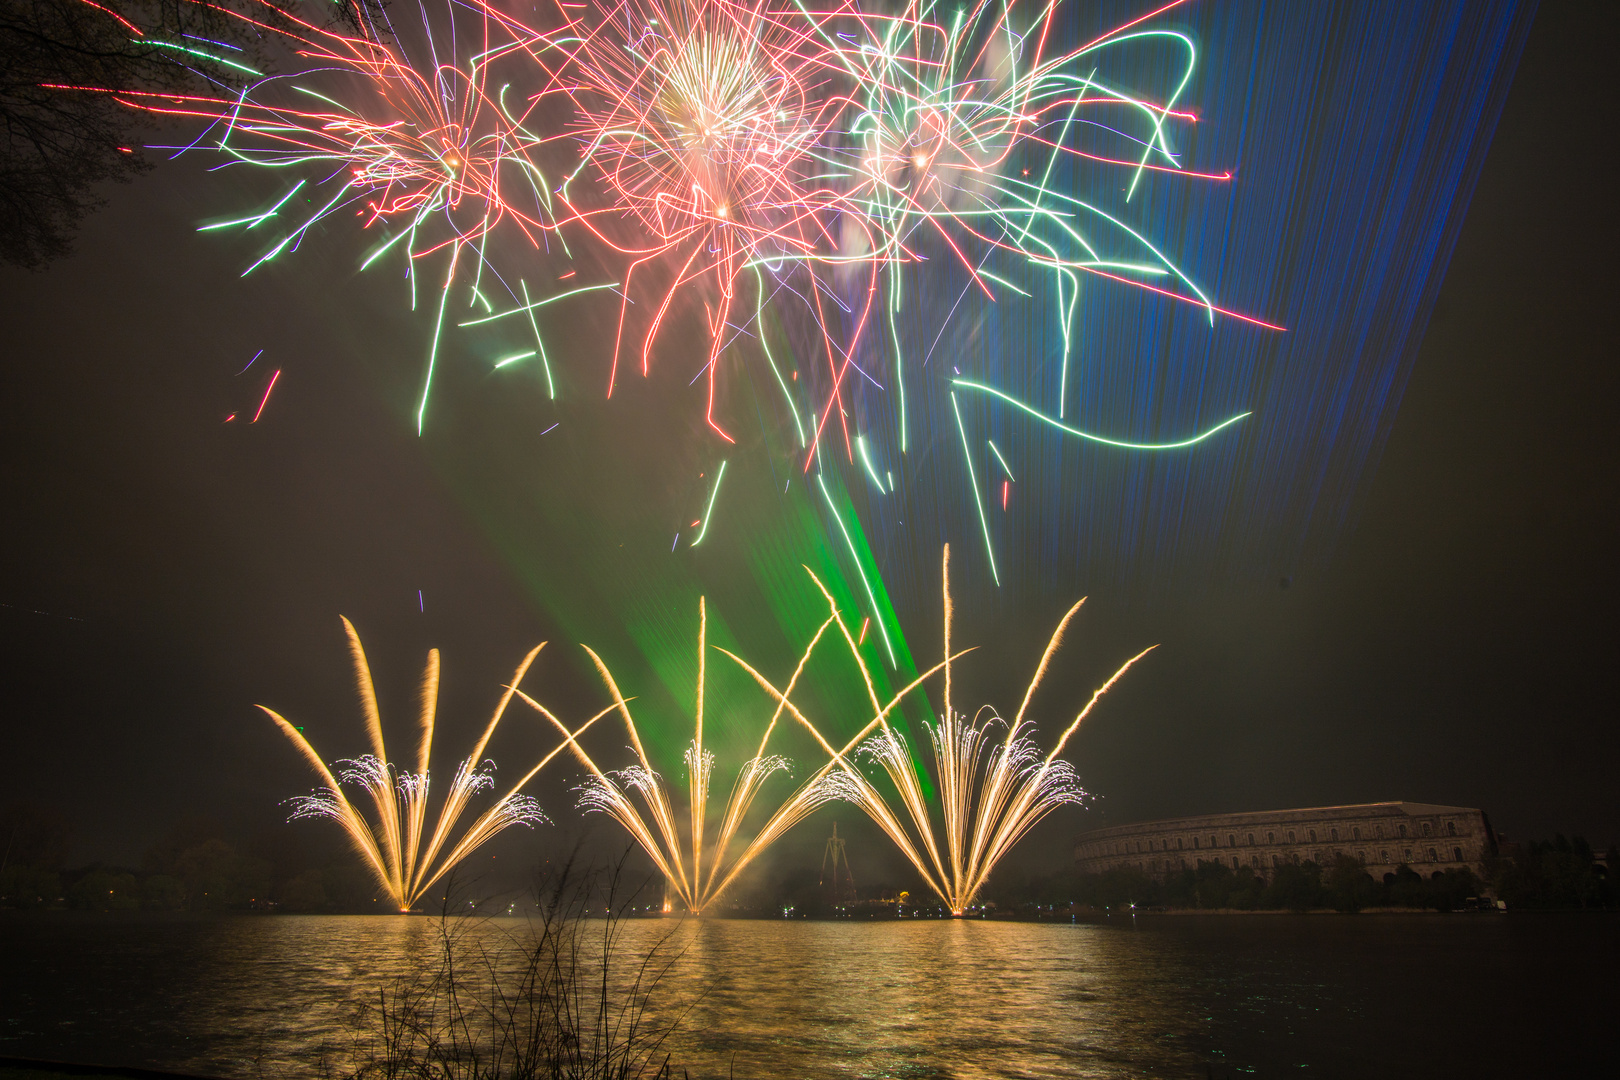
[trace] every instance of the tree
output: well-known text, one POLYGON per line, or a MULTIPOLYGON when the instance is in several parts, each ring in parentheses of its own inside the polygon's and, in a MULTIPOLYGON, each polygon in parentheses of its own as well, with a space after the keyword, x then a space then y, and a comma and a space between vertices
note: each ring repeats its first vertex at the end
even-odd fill
POLYGON ((1339 853, 1327 871, 1325 882, 1330 903, 1336 910, 1349 913, 1357 912, 1378 900, 1379 890, 1366 871, 1362 860, 1339 853))
POLYGON ((1559 834, 1552 842, 1534 842, 1517 848, 1510 856, 1496 860, 1490 868, 1493 887, 1510 908, 1565 908, 1601 906, 1605 901, 1607 883, 1588 843, 1578 836, 1573 841, 1559 834))
POLYGON ((142 904, 145 908, 157 910, 177 910, 184 907, 185 895, 183 883, 171 876, 164 874, 151 874, 141 882, 142 904))
POLYGON ((1395 871, 1392 878, 1388 878, 1390 899, 1394 906, 1423 909, 1432 906, 1432 899, 1422 877, 1409 866, 1403 863, 1395 871))
POLYGON ((221 838, 209 821, 197 819, 180 823, 146 853, 144 863, 149 875, 168 877, 179 883, 182 906, 195 909, 239 908, 269 897, 271 867, 266 861, 241 854, 233 845, 221 838))
POLYGON ((1481 891, 1479 882, 1470 868, 1462 867, 1441 872, 1432 876, 1429 883, 1429 890, 1432 906, 1439 911, 1455 911, 1465 907, 1469 899, 1477 897, 1481 891))
POLYGON ((45 870, 19 864, 10 864, 0 870, 0 907, 21 908, 33 908, 50 906, 60 899, 62 890, 59 874, 55 871, 45 870))
POLYGON ((1142 871, 1127 866, 1108 870, 1092 879, 1091 898, 1093 905, 1111 910, 1123 910, 1133 907, 1148 907, 1158 904, 1161 899, 1161 889, 1158 883, 1142 871))
POLYGON ((277 891, 279 902, 287 912, 308 912, 323 910, 329 903, 324 884, 324 876, 319 869, 305 871, 282 884, 277 891))
POLYGON ((34 804, 17 802, 0 809, 0 906, 29 908, 52 905, 61 897, 60 870, 65 857, 70 832, 66 823, 54 813, 34 804))
POLYGON ((141 905, 141 888, 134 875, 126 871, 102 867, 95 867, 83 873, 67 890, 66 898, 71 907, 84 910, 108 911, 136 909, 141 905))
POLYGON ((1321 883, 1321 869, 1315 862, 1285 863, 1278 867, 1265 894, 1265 906, 1272 908, 1286 908, 1300 913, 1323 905, 1324 895, 1321 883))
MULTIPOLYGON (((296 3, 292 0, 6 0, 0 7, 0 212, 0 260, 34 270, 69 252, 73 235, 84 216, 105 201, 96 189, 108 181, 125 182, 150 167, 138 142, 151 117, 128 107, 120 96, 143 92, 183 94, 240 87, 251 72, 268 71, 275 45, 254 24, 290 28, 278 5, 296 3), (208 48, 231 58, 227 63, 204 55, 208 48), (221 44, 195 49, 200 39, 221 44)), ((341 0, 325 17, 372 34, 383 0, 341 0)))
POLYGON ((59 815, 44 807, 19 800, 0 809, 0 871, 13 866, 25 866, 43 870, 59 870, 65 858, 70 832, 68 825, 59 815))
POLYGON ((1199 859, 1196 866, 1193 889, 1199 908, 1222 908, 1230 906, 1229 899, 1235 888, 1235 875, 1231 869, 1218 860, 1208 861, 1199 859))

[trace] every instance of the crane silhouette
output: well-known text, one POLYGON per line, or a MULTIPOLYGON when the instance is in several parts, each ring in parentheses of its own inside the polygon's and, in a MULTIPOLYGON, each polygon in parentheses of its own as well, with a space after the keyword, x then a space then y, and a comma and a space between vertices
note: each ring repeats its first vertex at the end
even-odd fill
POLYGON ((826 843, 821 871, 820 884, 834 903, 854 901, 856 894, 855 886, 847 858, 846 841, 838 836, 836 822, 834 822, 832 835, 826 843))

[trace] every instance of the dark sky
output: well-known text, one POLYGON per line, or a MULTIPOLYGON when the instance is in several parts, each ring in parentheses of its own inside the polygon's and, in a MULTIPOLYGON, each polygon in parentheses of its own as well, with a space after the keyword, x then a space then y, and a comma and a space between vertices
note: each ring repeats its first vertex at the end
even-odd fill
MULTIPOLYGON (((246 830, 274 822, 309 779, 252 703, 325 725, 332 757, 361 748, 337 615, 350 615, 366 634, 387 708, 404 721, 411 680, 428 646, 445 650, 449 750, 460 750, 519 657, 539 639, 574 648, 534 605, 482 526, 408 425, 421 328, 400 325, 397 282, 351 276, 351 251, 314 245, 244 285, 240 249, 198 239, 200 163, 180 162, 109 194, 110 205, 86 224, 75 255, 40 275, 0 272, 0 498, 5 524, 0 551, 0 792, 60 808, 77 826, 76 858, 130 861, 182 816, 198 813, 246 830), (262 423, 246 431, 219 419, 255 408, 264 385, 233 373, 262 347, 253 378, 285 369, 262 423)), ((1147 607, 1105 600, 1089 612, 1072 648, 1097 664, 1159 641, 1152 665, 1126 683, 1071 748, 1086 785, 1103 799, 1089 816, 1066 811, 1040 838, 1058 841, 1086 825, 1181 814, 1398 798, 1482 807, 1513 838, 1580 832, 1602 846, 1620 839, 1615 712, 1617 476, 1613 156, 1616 104, 1603 79, 1620 19, 1609 6, 1547 3, 1538 16, 1387 449, 1332 563, 1291 583, 1193 583, 1182 600, 1147 607)), ((1025 667, 1057 607, 1030 613, 1030 629, 990 635, 990 657, 1025 667)), ((508 768, 546 744, 525 716, 497 755, 508 768)), ((536 790, 566 834, 578 827, 560 774, 536 790)), ((1058 696, 1096 680, 1082 663, 1054 680, 1058 696)), ((572 661, 549 669, 563 698, 579 695, 572 661)), ((812 821, 791 851, 818 850, 824 826, 812 821)), ((1032 864, 1062 856, 1054 841, 1019 855, 1032 864)))

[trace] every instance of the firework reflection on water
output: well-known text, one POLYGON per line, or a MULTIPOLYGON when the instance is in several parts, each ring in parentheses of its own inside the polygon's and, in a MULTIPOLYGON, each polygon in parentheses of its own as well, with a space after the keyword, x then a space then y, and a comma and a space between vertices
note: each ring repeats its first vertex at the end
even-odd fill
MULTIPOLYGON (((1513 919, 1418 916, 1337 917, 1269 915, 1140 918, 1079 925, 936 920, 875 923, 687 920, 678 940, 686 948, 662 999, 669 1008, 692 1006, 669 1051, 697 1077, 739 1077, 1084 1077, 1197 1076, 1282 1075, 1306 1066, 1324 1076, 1367 1075, 1538 1075, 1539 1042, 1499 1037, 1519 1024, 1559 1025, 1568 1061, 1614 1062, 1605 1017, 1610 958, 1620 946, 1620 922, 1579 915, 1513 919), (1470 1002, 1447 1015, 1445 1039, 1418 1018, 1439 999, 1470 1002), (1499 972, 1511 969, 1523 976, 1504 986, 1499 972)), ((261 1075, 316 1080, 321 1054, 344 1049, 350 1005, 386 980, 433 959, 436 927, 426 918, 331 916, 160 918, 134 915, 0 920, 0 1054, 113 1062, 250 1080, 261 1075)), ((627 923, 622 944, 634 951, 668 930, 669 920, 627 923)), ((523 919, 499 919, 480 932, 493 936, 522 930, 523 919)))

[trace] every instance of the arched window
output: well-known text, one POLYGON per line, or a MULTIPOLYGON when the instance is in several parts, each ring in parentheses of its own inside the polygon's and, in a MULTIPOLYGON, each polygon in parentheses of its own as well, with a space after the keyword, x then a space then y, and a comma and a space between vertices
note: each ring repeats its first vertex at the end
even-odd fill
POLYGON ((1183 850, 1183 842, 1181 838, 1177 838, 1177 850, 1183 850))
POLYGON ((1382 824, 1375 826, 1375 838, 1383 838, 1382 824))
POLYGON ((1275 844, 1275 833, 1269 830, 1266 835, 1268 844, 1275 844))
POLYGON ((1358 826, 1352 828, 1352 835, 1354 839, 1359 841, 1361 838, 1361 832, 1358 826))
POLYGON ((1218 837, 1212 834, 1211 839, 1211 847, 1214 848, 1218 847, 1218 837))
POLYGON ((1287 841, 1291 844, 1296 842, 1296 834, 1294 830, 1289 830, 1287 834, 1287 841))
POLYGON ((1330 837, 1333 841, 1337 841, 1339 838, 1339 830, 1335 827, 1330 830, 1330 837))
POLYGON ((1453 851, 1454 861, 1460 862, 1464 861, 1462 849, 1459 847, 1454 847, 1453 851))
POLYGON ((1447 821, 1447 832, 1449 836, 1456 836, 1457 834, 1455 822, 1447 821))
POLYGON ((1366 854, 1365 850, 1358 850, 1356 857, 1360 862, 1365 863, 1366 859, 1366 854))
POLYGON ((1228 847, 1236 846, 1236 834, 1229 834, 1228 841, 1228 847))
POLYGON ((1239 860, 1237 856, 1231 856, 1231 865, 1234 870, 1239 868, 1239 860))
POLYGON ((1389 855, 1387 849, 1381 849, 1379 853, 1380 861, 1382 863, 1389 863, 1389 855))
POLYGON ((1405 838, 1407 835, 1407 828, 1405 823, 1398 825, 1398 832, 1400 837, 1405 838))
POLYGON ((1428 852, 1430 862, 1435 862, 1439 861, 1435 848, 1430 848, 1428 852))
POLYGON ((1271 856, 1271 864, 1274 869, 1280 865, 1280 857, 1275 854, 1271 856))
POLYGON ((1313 843, 1317 841, 1317 831, 1311 828, 1308 832, 1309 841, 1313 843))
POLYGON ((1426 821, 1422 823, 1423 836, 1427 837, 1432 835, 1432 826, 1430 822, 1426 821))
POLYGON ((1195 835, 1192 839, 1192 845, 1194 850, 1199 850, 1199 838, 1195 835))
POLYGON ((1252 832, 1247 834, 1247 843, 1249 846, 1253 846, 1255 842, 1255 837, 1252 832))

